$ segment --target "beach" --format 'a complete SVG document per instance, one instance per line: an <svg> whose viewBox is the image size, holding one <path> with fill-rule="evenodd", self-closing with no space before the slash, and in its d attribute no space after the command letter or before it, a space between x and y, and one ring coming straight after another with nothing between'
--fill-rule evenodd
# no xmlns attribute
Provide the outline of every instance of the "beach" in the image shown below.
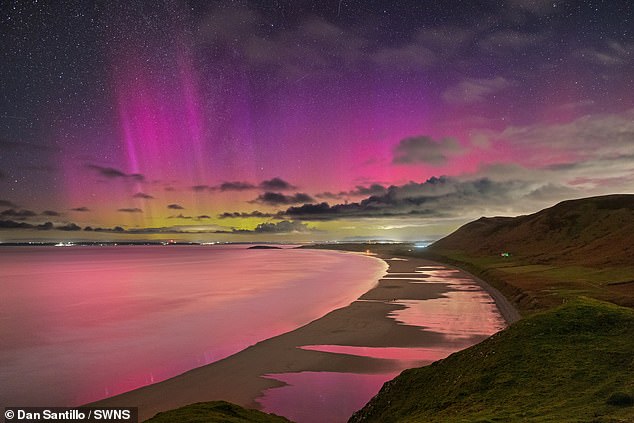
<svg viewBox="0 0 634 423"><path fill-rule="evenodd" d="M265 340L227 358L192 370L170 379L91 404L102 406L138 406L140 420L148 419L159 412L202 401L225 400L247 407L262 409L302 421L317 421L325 417L315 415L313 408L324 408L324 402L307 400L301 411L284 413L285 407L301 398L301 390L294 383L326 391L330 388L346 387L348 382L368 388L359 396L352 395L348 402L338 397L338 410L333 410L332 421L344 421L352 412L364 405L385 381L392 378L405 368L429 364L454 352L480 342L518 318L517 313L504 297L482 281L459 269L424 259L383 255L378 257L389 263L388 273L375 286L349 305L332 311L308 324L290 332Z"/></svg>

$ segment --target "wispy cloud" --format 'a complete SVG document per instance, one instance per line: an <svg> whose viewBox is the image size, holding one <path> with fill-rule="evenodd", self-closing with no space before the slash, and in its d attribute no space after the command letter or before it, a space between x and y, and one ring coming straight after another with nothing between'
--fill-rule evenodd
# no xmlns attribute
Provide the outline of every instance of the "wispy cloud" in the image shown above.
<svg viewBox="0 0 634 423"><path fill-rule="evenodd" d="M454 85L447 88L442 94L442 99L446 102L452 104L470 104L484 102L491 96L506 89L512 85L511 81L503 77L499 76L491 79L481 78L467 78Z"/></svg>
<svg viewBox="0 0 634 423"><path fill-rule="evenodd" d="M119 212L132 213L141 213L143 212L142 209L138 208L122 208L118 209Z"/></svg>
<svg viewBox="0 0 634 423"><path fill-rule="evenodd" d="M25 220L34 217L38 215L37 213L31 210L21 209L22 210L12 209L8 209L0 212L0 217L5 217L16 218L21 220Z"/></svg>
<svg viewBox="0 0 634 423"><path fill-rule="evenodd" d="M5 207L14 208L18 208L19 206L13 202L8 200L0 200L0 206Z"/></svg>
<svg viewBox="0 0 634 423"><path fill-rule="evenodd" d="M148 199L154 199L154 197L153 196L142 192L139 192L135 194L134 193L133 198Z"/></svg>
<svg viewBox="0 0 634 423"><path fill-rule="evenodd" d="M251 190L256 188L256 186L250 183L246 182L236 181L231 182L225 182L221 184L215 188L221 191L238 191Z"/></svg>
<svg viewBox="0 0 634 423"><path fill-rule="evenodd" d="M458 155L464 150L454 138L445 138L435 142L431 137L425 136L407 138L401 140L394 150L393 164L407 164L424 163L434 165L440 165L445 164L450 156Z"/></svg>
<svg viewBox="0 0 634 423"><path fill-rule="evenodd" d="M276 216L276 214L267 213L261 212L256 210L251 212L225 212L218 215L218 217L222 219L229 218L254 218L252 217L261 218L268 218Z"/></svg>
<svg viewBox="0 0 634 423"><path fill-rule="evenodd" d="M235 229L231 231L231 233L242 234L271 234L294 233L306 233L314 231L307 224L297 221L290 221L284 220L276 223L262 223L257 225L253 230Z"/></svg>
<svg viewBox="0 0 634 423"><path fill-rule="evenodd" d="M137 173L129 174L122 171L118 169L110 167L105 167L92 164L85 165L90 170L94 171L101 176L110 179L128 179L138 181L144 181L144 175Z"/></svg>
<svg viewBox="0 0 634 423"><path fill-rule="evenodd" d="M217 185L208 185L204 184L191 186L195 192L201 192L208 191L213 192L218 191L222 192L255 190L274 191L283 191L295 189L296 187L288 182L278 177L267 180L265 180L257 184L245 181L227 181Z"/></svg>

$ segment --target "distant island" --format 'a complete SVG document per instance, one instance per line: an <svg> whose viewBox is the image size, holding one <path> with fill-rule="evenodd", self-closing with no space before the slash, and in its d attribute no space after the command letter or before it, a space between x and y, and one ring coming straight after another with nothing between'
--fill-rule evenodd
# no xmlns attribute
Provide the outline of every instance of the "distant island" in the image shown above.
<svg viewBox="0 0 634 423"><path fill-rule="evenodd" d="M268 245L256 245L252 246L247 248L248 249L282 249L281 247Z"/></svg>

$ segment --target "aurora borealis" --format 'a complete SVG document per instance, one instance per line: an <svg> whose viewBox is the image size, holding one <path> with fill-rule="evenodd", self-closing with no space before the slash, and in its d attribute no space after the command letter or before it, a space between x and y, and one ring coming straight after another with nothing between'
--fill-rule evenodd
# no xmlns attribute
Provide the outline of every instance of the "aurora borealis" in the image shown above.
<svg viewBox="0 0 634 423"><path fill-rule="evenodd" d="M288 240L376 238L417 240L438 237L466 221L484 215L510 215L532 212L565 199L618 192L632 192L634 177L634 66L633 5L628 1L567 1L517 0L495 1L196 1L31 1L2 2L0 42L0 240L181 238L199 240Z"/></svg>

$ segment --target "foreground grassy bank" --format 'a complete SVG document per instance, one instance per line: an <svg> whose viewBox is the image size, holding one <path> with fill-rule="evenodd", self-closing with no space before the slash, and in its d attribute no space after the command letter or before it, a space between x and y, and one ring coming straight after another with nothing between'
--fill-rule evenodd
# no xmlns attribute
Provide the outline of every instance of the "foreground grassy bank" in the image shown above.
<svg viewBox="0 0 634 423"><path fill-rule="evenodd" d="M178 422L201 423L243 423L247 422L260 423L286 423L291 422L285 418L272 414L264 413L260 411L250 409L246 409L234 404L223 401L214 401L193 404L173 410L160 413L146 422L155 423L171 423Z"/></svg>
<svg viewBox="0 0 634 423"><path fill-rule="evenodd" d="M560 422L564 421L587 422L634 421L634 310L590 299L578 299L560 307L526 318L479 344L426 367L404 371L401 375L386 384L375 398L351 418L350 422L375 422L396 421L419 422L468 422L519 421Z"/></svg>

